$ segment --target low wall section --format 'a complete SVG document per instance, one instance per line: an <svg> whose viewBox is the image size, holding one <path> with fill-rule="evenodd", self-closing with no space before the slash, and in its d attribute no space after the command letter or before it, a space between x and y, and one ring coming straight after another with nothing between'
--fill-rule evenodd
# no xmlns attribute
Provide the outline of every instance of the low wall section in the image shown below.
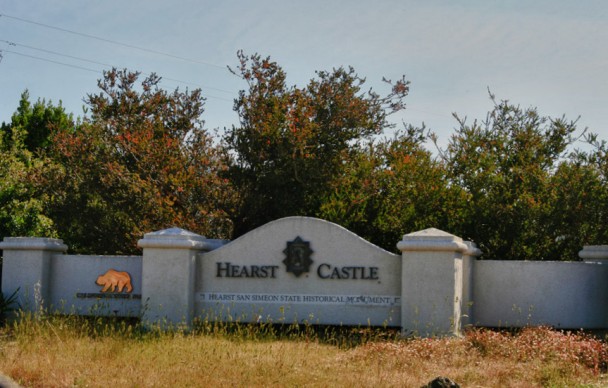
<svg viewBox="0 0 608 388"><path fill-rule="evenodd" d="M600 261L584 262L501 261L491 261L477 260L474 266L473 315L475 324L480 326L501 327L521 327L527 325L548 325L560 328L575 329L579 328L596 329L608 328L608 264Z"/></svg>
<svg viewBox="0 0 608 388"><path fill-rule="evenodd" d="M2 290L6 297L19 289L17 304L23 309L29 311L39 311L44 310L70 313L96 315L140 316L141 310L141 284L142 256L102 256L68 255L62 254L68 249L60 240L40 238L5 238L0 245L4 252L4 259L2 275ZM96 283L99 277L116 268L130 275L131 292L100 292L105 287Z"/></svg>
<svg viewBox="0 0 608 388"><path fill-rule="evenodd" d="M138 317L142 309L142 284L141 280L142 256L101 256L67 255L59 254L53 256L53 263L49 282L50 286L50 293L48 300L52 311L53 308L68 312L72 311L84 314L130 316ZM98 277L102 276L110 270L115 268L130 275L131 292L112 293L100 292L105 286L96 283Z"/></svg>

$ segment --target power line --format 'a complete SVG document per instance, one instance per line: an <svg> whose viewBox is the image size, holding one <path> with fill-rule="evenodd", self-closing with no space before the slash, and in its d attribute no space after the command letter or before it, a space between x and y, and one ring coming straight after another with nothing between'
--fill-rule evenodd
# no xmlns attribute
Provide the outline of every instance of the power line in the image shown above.
<svg viewBox="0 0 608 388"><path fill-rule="evenodd" d="M101 72L98 70L84 67L57 61L46 58L39 57L26 54L17 52L10 50L2 49L0 52L10 53L13 54L29 58L34 59L40 60L56 64L74 68L87 71L92 72L99 74Z"/></svg>
<svg viewBox="0 0 608 388"><path fill-rule="evenodd" d="M33 50L47 53L68 58L86 62L95 64L111 68L116 66L80 57L78 57L58 52L40 48L22 44L2 39L0 41L14 47L18 46L27 48ZM195 84L195 83L167 77L162 76L162 79L188 85L191 85L203 89L213 90L230 94L234 92L226 90L202 85ZM148 76L151 74L149 73L142 73Z"/></svg>
<svg viewBox="0 0 608 388"><path fill-rule="evenodd" d="M107 64L83 58L57 52L40 48L35 47L0 39L0 42L4 42L10 46L16 47L17 46L24 47L29 49L43 52L51 54L65 57L82 61L91 63L108 67L112 67L112 65Z"/></svg>
<svg viewBox="0 0 608 388"><path fill-rule="evenodd" d="M208 62L196 60L175 55L159 51L141 47L108 39L88 34L66 29L45 24L9 15L5 14L0 14L0 17L4 17L22 22L31 24L68 33L116 45L159 55L188 62L210 66L226 70L226 67Z"/></svg>
<svg viewBox="0 0 608 388"><path fill-rule="evenodd" d="M2 58L2 53L9 53L24 57L43 61L52 63L77 69L96 73L97 74L102 74L102 71L85 67L62 62L36 56L26 54L14 51L13 50L1 49L0 52L0 58ZM205 97L210 98L231 102L233 102L232 100L216 96L210 95L205 93Z"/></svg>

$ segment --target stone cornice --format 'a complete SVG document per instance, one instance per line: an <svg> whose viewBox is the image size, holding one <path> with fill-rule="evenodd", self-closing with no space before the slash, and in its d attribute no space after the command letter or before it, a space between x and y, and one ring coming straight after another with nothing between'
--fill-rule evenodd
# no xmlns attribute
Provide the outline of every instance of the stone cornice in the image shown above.
<svg viewBox="0 0 608 388"><path fill-rule="evenodd" d="M32 237L5 237L0 244L0 250L41 250L57 252L66 252L68 248L61 239Z"/></svg>

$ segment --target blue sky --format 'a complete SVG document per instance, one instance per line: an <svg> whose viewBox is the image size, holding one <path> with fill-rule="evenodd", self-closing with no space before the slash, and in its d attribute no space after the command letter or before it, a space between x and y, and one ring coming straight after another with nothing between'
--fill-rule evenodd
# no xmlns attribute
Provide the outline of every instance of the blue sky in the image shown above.
<svg viewBox="0 0 608 388"><path fill-rule="evenodd" d="M352 65L360 75L367 78L367 85L382 93L387 91L381 81L382 77L397 79L404 73L412 85L406 111L392 117L393 121L420 125L423 121L445 143L457 124L451 114L483 119L492 106L488 96L488 87L500 99L507 99L524 107L536 106L541 114L556 117L580 118L579 125L608 138L608 4L603 0L555 1L356 1L283 1L261 0L191 1L125 0L83 1L79 0L31 1L4 0L0 5L0 47L3 57L0 63L0 121L9 121L23 90L29 89L31 97L61 101L68 111L81 114L85 94L97 92L96 82L105 66L73 59L68 56L145 72L155 72L165 78L163 86L169 89L200 86L207 97L205 120L209 129L228 127L239 120L232 110L232 100L245 84L226 70L226 65L236 65L236 50L269 55L286 70L289 84L304 86L316 71ZM89 38L26 22L16 18L73 31L194 60L186 61ZM63 55L55 55L40 50L54 51Z"/></svg>

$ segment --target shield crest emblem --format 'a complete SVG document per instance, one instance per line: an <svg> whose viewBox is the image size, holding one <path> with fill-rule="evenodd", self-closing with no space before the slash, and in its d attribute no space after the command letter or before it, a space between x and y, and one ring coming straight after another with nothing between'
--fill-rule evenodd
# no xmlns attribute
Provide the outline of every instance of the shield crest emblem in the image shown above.
<svg viewBox="0 0 608 388"><path fill-rule="evenodd" d="M292 273L298 278L302 273L309 272L310 266L313 262L313 261L310 257L313 252L310 246L310 242L302 240L299 236L292 241L287 242L287 247L283 252L287 255L283 262L286 266L286 271Z"/></svg>

